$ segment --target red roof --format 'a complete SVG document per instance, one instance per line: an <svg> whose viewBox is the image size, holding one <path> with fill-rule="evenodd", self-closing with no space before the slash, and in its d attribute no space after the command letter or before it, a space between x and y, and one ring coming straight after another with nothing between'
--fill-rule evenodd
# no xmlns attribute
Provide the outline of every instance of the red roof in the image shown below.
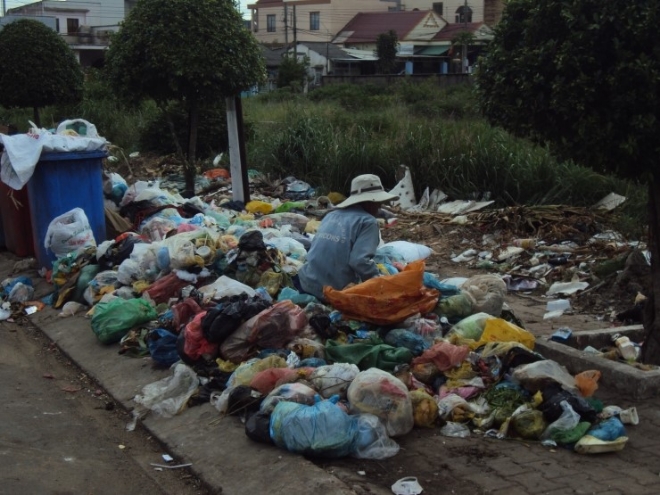
<svg viewBox="0 0 660 495"><path fill-rule="evenodd" d="M482 22L478 23L456 23L448 24L441 30L437 33L433 39L433 41L452 41L455 37L455 36L464 31L474 33L485 24Z"/></svg>
<svg viewBox="0 0 660 495"><path fill-rule="evenodd" d="M352 33L343 41L347 43L366 43L375 42L378 36L391 30L395 31L399 40L404 40L411 30L415 28L431 11L400 11L396 12L379 12L357 13L346 26L339 31L338 36L342 36L343 33Z"/></svg>

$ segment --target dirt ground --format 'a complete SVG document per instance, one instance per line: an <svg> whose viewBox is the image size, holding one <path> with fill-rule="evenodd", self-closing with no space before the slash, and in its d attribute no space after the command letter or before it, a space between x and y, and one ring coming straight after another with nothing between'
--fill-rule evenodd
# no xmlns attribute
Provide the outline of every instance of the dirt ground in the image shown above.
<svg viewBox="0 0 660 495"><path fill-rule="evenodd" d="M0 467L0 476L3 480L0 494L39 493L57 495L109 495L117 493L155 495L207 495L208 491L188 469L164 469L157 472L150 463L167 464L161 456L168 453L158 442L139 427L133 433L125 430L131 417L81 370L71 363L45 335L24 318L18 323L3 322L0 327L0 374L2 381L2 425L0 429L0 451L3 461Z"/></svg>

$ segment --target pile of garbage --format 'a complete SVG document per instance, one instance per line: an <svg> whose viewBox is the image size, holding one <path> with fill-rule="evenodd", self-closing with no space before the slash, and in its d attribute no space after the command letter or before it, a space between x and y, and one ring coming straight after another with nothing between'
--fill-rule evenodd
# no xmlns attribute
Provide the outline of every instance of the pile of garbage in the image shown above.
<svg viewBox="0 0 660 495"><path fill-rule="evenodd" d="M387 242L378 249L375 260L383 276L343 290L326 290L326 302L294 290L291 278L303 264L322 215L343 198L337 194L315 199L310 185L294 180L287 181L284 200L263 196L244 205L228 198L208 202L197 196L188 200L154 182L138 181L130 186L116 173L106 178L106 210L129 224L131 229L97 245L82 210L73 211L52 220L49 245L58 258L46 275L56 289L48 301L65 317L84 311L91 319L91 329L103 345L119 345L124 356L150 356L157 365L172 369L169 377L147 385L135 399L138 416L149 411L171 417L188 407L210 402L220 413L243 416L248 437L305 455L383 459L398 453L396 439L416 428L438 428L442 435L462 437L478 434L500 438L517 437L572 448L580 454L622 450L628 439L624 423L637 424L636 412L602 404L593 397L601 373L589 369L573 377L566 369L534 351L535 337L519 325L504 303L508 283L498 274L444 280L427 271L424 260L433 252L426 246L403 241ZM3 297L30 291L24 280L3 281Z"/></svg>

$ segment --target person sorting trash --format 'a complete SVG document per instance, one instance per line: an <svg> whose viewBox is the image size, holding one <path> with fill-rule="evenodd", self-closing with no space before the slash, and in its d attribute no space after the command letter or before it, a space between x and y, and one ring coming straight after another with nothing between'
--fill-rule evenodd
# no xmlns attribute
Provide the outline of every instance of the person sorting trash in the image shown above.
<svg viewBox="0 0 660 495"><path fill-rule="evenodd" d="M350 196L324 217L311 245L305 264L294 278L294 283L299 291L313 295L323 301L323 287L328 286L340 290L351 284L359 283L380 275L380 273L373 259L380 241L379 229L376 216L382 203L398 199L398 197L385 191L378 175L366 174L355 177L352 181Z"/></svg>

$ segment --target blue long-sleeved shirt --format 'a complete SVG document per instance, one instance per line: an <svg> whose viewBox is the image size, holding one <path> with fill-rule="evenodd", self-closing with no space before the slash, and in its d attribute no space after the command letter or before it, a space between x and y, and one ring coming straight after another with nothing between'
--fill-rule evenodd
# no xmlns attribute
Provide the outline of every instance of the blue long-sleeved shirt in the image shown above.
<svg viewBox="0 0 660 495"><path fill-rule="evenodd" d="M347 208L334 210L325 216L312 242L305 265L298 272L300 283L305 292L313 295L319 299L323 299L323 287L327 285L339 290L351 283L359 283L379 275L379 271L373 259L380 241L379 230L376 218L369 214L358 204Z"/></svg>

